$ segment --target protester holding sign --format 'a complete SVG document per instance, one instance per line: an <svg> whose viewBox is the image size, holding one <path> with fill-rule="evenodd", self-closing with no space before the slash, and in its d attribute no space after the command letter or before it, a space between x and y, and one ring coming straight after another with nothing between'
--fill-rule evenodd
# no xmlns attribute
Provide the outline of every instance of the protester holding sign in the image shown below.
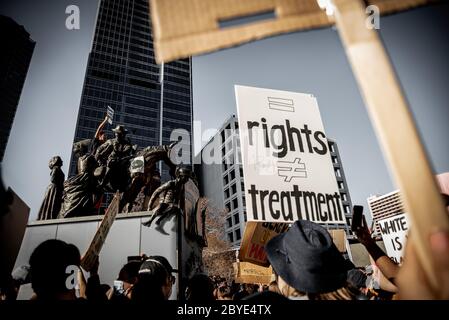
<svg viewBox="0 0 449 320"><path fill-rule="evenodd" d="M300 93L250 87L237 85L235 88L238 114L243 170L245 185L245 194L248 204L246 205L248 221L279 222L291 223L302 219L320 223L345 223L340 195L326 137L317 102L313 95Z"/></svg>
<svg viewBox="0 0 449 320"><path fill-rule="evenodd" d="M296 300L356 300L359 292L351 287L347 286L347 264L335 245L329 233L322 227L315 223L303 219L295 222L288 231L273 238L266 245L267 256L275 272L279 289L283 296Z"/></svg>

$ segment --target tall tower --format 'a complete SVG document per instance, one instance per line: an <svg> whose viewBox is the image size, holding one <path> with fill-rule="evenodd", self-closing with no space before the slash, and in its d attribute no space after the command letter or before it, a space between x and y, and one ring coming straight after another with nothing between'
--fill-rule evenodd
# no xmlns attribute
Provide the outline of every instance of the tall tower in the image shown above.
<svg viewBox="0 0 449 320"><path fill-rule="evenodd" d="M35 43L30 37L29 33L20 25L10 18L0 14L0 34L2 41L2 48L0 51L0 100L1 104L0 111L0 162L2 161L15 115L34 49Z"/></svg>
<svg viewBox="0 0 449 320"><path fill-rule="evenodd" d="M187 59L179 60L160 66L154 61L153 40L150 20L148 0L100 0L92 48L89 55L75 133L74 142L93 137L98 126L105 117L108 105L114 109L113 126L120 124L128 129L131 142L141 148L151 145L168 144L173 130L178 129L184 130L183 143L183 152L187 150L190 158L191 150L192 107L191 98L191 61ZM72 154L69 175L76 174L76 159ZM105 131L109 139L113 137L109 124ZM167 169L162 169L162 178L168 179Z"/></svg>

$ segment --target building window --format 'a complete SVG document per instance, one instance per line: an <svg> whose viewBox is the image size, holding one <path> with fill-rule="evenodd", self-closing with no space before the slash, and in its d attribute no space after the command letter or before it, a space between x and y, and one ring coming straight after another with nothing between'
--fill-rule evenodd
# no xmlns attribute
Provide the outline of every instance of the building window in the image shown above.
<svg viewBox="0 0 449 320"><path fill-rule="evenodd" d="M228 238L231 243L235 241L234 240L233 233L231 232L228 233Z"/></svg>
<svg viewBox="0 0 449 320"><path fill-rule="evenodd" d="M238 202L237 198L234 198L232 201L232 205L233 209L237 209L238 207Z"/></svg>
<svg viewBox="0 0 449 320"><path fill-rule="evenodd" d="M346 193L341 193L341 196L343 201L347 201L347 197Z"/></svg>
<svg viewBox="0 0 449 320"><path fill-rule="evenodd" d="M227 227L230 228L233 226L231 217L227 218Z"/></svg>
<svg viewBox="0 0 449 320"><path fill-rule="evenodd" d="M241 189L243 193L245 190L244 184L242 181L241 185Z"/></svg>
<svg viewBox="0 0 449 320"><path fill-rule="evenodd" d="M242 197L242 205L245 206L246 206L246 199L243 195Z"/></svg>
<svg viewBox="0 0 449 320"><path fill-rule="evenodd" d="M241 239L241 235L240 230L239 228L235 230L235 232L236 240L240 240Z"/></svg>
<svg viewBox="0 0 449 320"><path fill-rule="evenodd" d="M225 189L225 198L229 198L230 196L229 189L227 189L229 188Z"/></svg>
<svg viewBox="0 0 449 320"><path fill-rule="evenodd" d="M244 214L244 221L247 222L247 215L246 211L242 214Z"/></svg>
<svg viewBox="0 0 449 320"><path fill-rule="evenodd" d="M237 193L236 184L235 183L231 186L231 190L233 195Z"/></svg>
<svg viewBox="0 0 449 320"><path fill-rule="evenodd" d="M234 215L234 224L238 224L240 222L239 215L238 213Z"/></svg>
<svg viewBox="0 0 449 320"><path fill-rule="evenodd" d="M335 170L337 177L341 177L341 173L340 169L337 169Z"/></svg>
<svg viewBox="0 0 449 320"><path fill-rule="evenodd" d="M231 181L235 179L235 171L234 170L235 169L231 170L230 175L230 179Z"/></svg>
<svg viewBox="0 0 449 320"><path fill-rule="evenodd" d="M229 213L231 211L231 207L229 202L225 204L225 206Z"/></svg>
<svg viewBox="0 0 449 320"><path fill-rule="evenodd" d="M224 130L222 131L221 131L222 145L224 143L225 139L225 134Z"/></svg>
<svg viewBox="0 0 449 320"><path fill-rule="evenodd" d="M344 189L344 183L341 181L339 181L338 184L339 189Z"/></svg>
<svg viewBox="0 0 449 320"><path fill-rule="evenodd" d="M243 178L243 169L241 168L239 169L240 177Z"/></svg>
<svg viewBox="0 0 449 320"><path fill-rule="evenodd" d="M229 182L228 175L225 175L223 178L224 185L227 185Z"/></svg>
<svg viewBox="0 0 449 320"><path fill-rule="evenodd" d="M223 147L222 150L222 156L224 157L226 153L225 147Z"/></svg>
<svg viewBox="0 0 449 320"><path fill-rule="evenodd" d="M231 149L232 151L232 140L231 140L227 143L226 147L226 151L229 152Z"/></svg>

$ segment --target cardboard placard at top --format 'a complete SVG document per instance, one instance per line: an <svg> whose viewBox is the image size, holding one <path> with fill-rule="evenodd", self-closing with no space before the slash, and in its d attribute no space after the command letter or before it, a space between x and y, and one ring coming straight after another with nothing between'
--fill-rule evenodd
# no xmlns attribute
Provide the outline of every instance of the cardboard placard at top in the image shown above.
<svg viewBox="0 0 449 320"><path fill-rule="evenodd" d="M178 0L150 0L151 7L150 12L153 25L153 31L155 54L157 63L167 62L182 58L213 51L245 43L251 41L283 33L330 26L334 24L333 17L328 17L324 11L320 9L316 0ZM378 6L381 14L389 14L442 0L407 0L403 1L391 0L370 0L366 3ZM221 29L218 22L236 18L240 18L268 12L273 12L277 18Z"/></svg>

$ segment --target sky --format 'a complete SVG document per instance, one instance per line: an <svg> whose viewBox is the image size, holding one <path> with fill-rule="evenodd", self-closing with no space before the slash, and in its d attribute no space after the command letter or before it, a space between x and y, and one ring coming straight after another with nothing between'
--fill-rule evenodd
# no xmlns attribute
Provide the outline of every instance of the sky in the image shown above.
<svg viewBox="0 0 449 320"><path fill-rule="evenodd" d="M193 58L193 90L194 120L201 121L202 131L220 126L232 114L236 114L234 88L236 84L314 94L317 99L327 136L337 140L353 204L367 205L366 198L373 194L385 194L395 189L346 57L337 33L332 27L304 32L298 32L270 38ZM48 160L55 155L60 155L64 161L63 171L67 174L70 155L88 55L91 46L98 1L86 0L16 0L0 4L0 13L11 17L24 26L36 43L35 49L11 132L2 167L4 183L14 189L31 208L31 219L35 219L49 180ZM449 4L445 4L380 18L380 33L397 73L430 157L435 173L449 171L449 128L447 124L449 117L449 92L446 87L449 82L449 41L447 32L449 24ZM74 4L80 8L80 30L67 30L65 7ZM196 142L196 148L207 141L210 136L204 136L202 142Z"/></svg>

